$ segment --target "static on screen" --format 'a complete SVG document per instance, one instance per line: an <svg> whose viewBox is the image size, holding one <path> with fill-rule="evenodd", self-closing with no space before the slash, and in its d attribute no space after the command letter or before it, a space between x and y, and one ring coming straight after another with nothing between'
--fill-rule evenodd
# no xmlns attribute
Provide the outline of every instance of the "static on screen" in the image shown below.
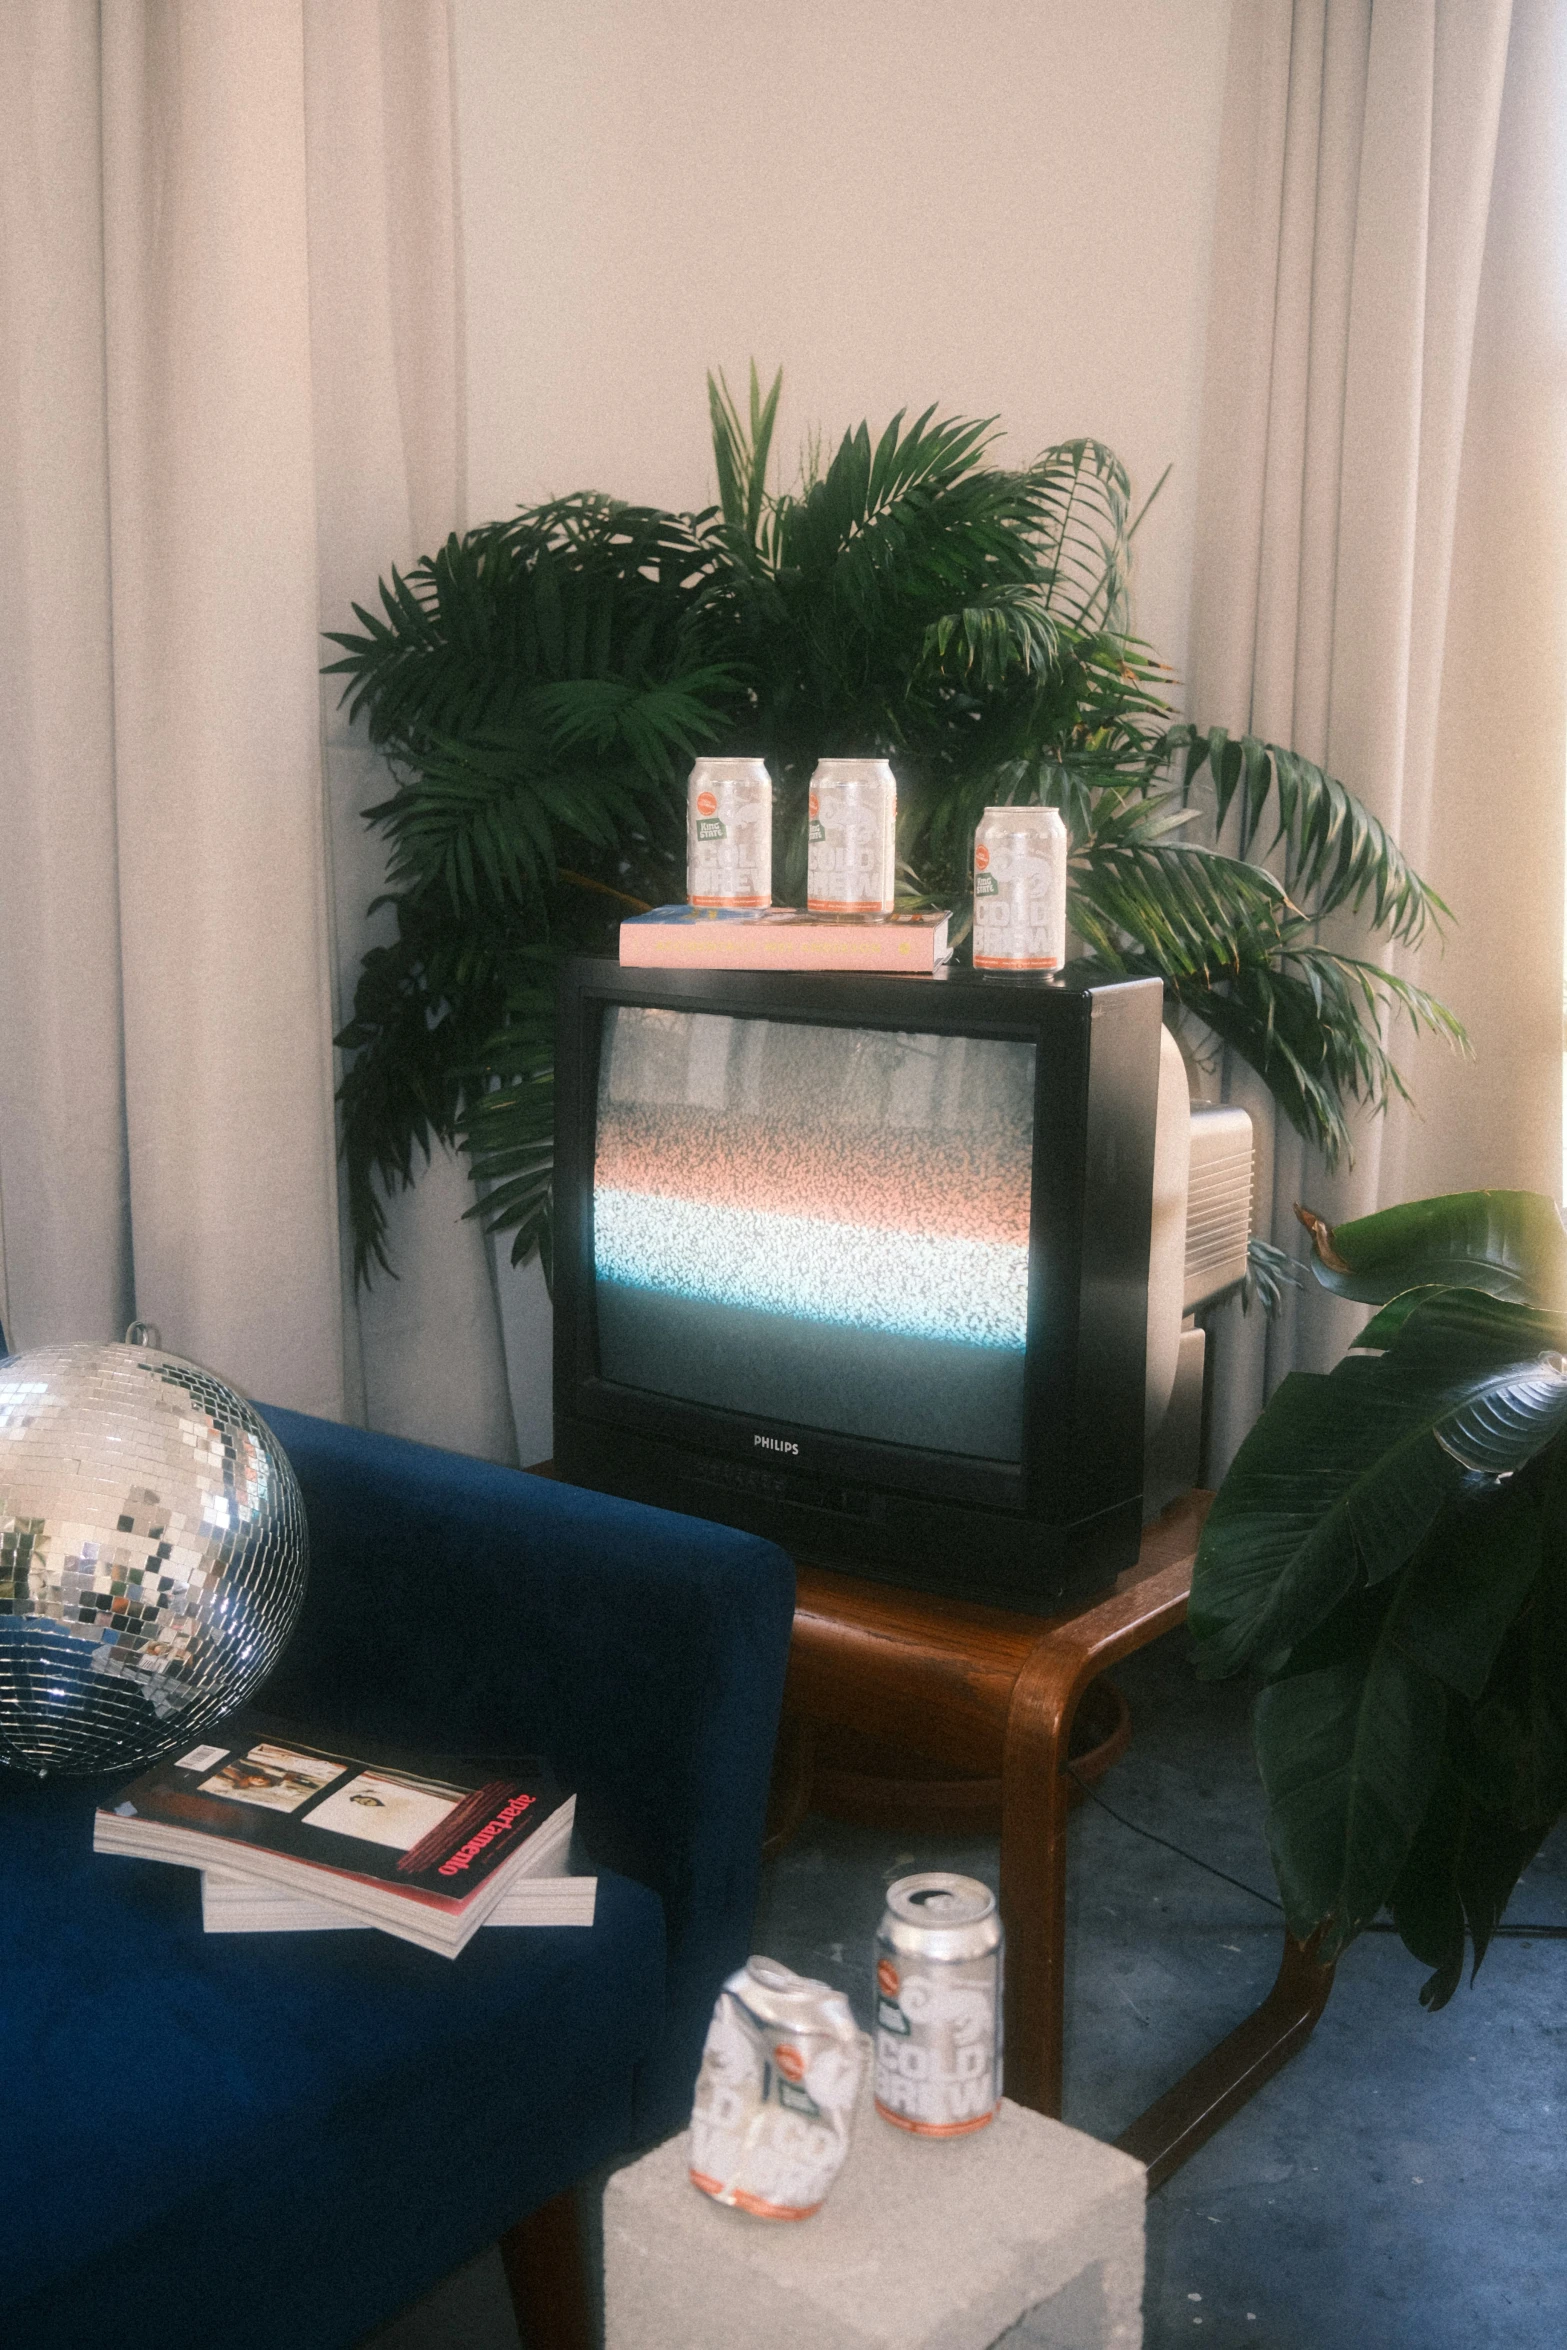
<svg viewBox="0 0 1567 2350"><path fill-rule="evenodd" d="M1035 1047L1022 1042L879 1031L624 1006L608 1010L601 1063L594 1184L594 1249L600 1368L605 1378L657 1394L808 1428L1008 1462L1021 1459Z"/></svg>

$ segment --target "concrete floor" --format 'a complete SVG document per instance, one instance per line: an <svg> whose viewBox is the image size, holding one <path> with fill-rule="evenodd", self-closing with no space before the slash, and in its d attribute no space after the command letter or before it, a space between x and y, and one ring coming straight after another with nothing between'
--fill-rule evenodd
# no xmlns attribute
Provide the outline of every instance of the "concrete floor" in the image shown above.
<svg viewBox="0 0 1567 2350"><path fill-rule="evenodd" d="M1417 2003L1422 1971L1392 1935L1370 1935L1352 1948L1312 2042L1149 2203L1146 2350L1201 2343L1223 2350L1562 2350L1567 2337L1567 1941L1502 1940L1444 2013L1429 2017ZM1072 1836L1066 2120L1111 2137L1264 1995L1276 1965L1280 1925L1271 1910L1139 1837L1090 1804L1079 1810ZM1134 1708L1133 1747L1100 1789L1115 1810L1271 1893L1243 1691L1196 1683L1176 1633L1116 1673ZM887 1880L917 1867L953 1867L996 1882L994 1842L902 1839L813 1818L766 1878L754 1947L843 1988L868 2022L868 1953ZM372 2350L517 2350L498 2259L479 2260L377 2337ZM1514 1918L1567 1925L1567 1824L1557 1831L1513 1898Z"/></svg>

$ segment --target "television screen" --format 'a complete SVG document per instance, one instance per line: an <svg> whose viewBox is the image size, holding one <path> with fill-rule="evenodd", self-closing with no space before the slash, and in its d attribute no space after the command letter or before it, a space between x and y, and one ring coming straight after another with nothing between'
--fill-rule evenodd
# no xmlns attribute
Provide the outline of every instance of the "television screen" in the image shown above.
<svg viewBox="0 0 1567 2350"><path fill-rule="evenodd" d="M825 1432L1009 1464L1023 1458L1035 1070L1033 1041L778 1020L622 1003L605 1008L592 1179L593 1280L601 1376L634 1390Z"/></svg>
<svg viewBox="0 0 1567 2350"><path fill-rule="evenodd" d="M1162 992L1159 981L1025 985L984 976L645 969L575 957L563 971L557 1035L554 1212L555 1467L568 1480L768 1534L800 1556L923 1587L1038 1609L1065 1591L1096 1587L1135 1558L1140 1535L1149 1254Z"/></svg>

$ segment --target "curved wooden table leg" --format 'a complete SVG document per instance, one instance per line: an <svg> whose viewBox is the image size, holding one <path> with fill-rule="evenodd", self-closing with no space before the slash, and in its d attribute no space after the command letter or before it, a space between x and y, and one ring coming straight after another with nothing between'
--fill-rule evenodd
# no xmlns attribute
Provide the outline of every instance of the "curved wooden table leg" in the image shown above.
<svg viewBox="0 0 1567 2350"><path fill-rule="evenodd" d="M1006 1937L1004 2007L1006 2094L1015 2102L1059 2119L1063 2092L1064 1977L1067 1826L1070 1786L1065 1767L1076 1706L1094 1671L1075 1643L1042 1641L1017 1678L1009 1711L1003 1752L1000 1875L1002 1921Z"/></svg>
<svg viewBox="0 0 1567 2350"><path fill-rule="evenodd" d="M1059 1623L1039 1640L1015 1677L1006 1721L1002 1763L1001 1910L1007 1941L1005 1972L1005 2086L1012 2100L1059 2119L1062 2101L1067 1819L1072 1787L1066 1768L1073 1720L1082 1695L1098 1674L1184 1619L1191 1569L1189 1553L1117 1589L1081 1616Z"/></svg>
<svg viewBox="0 0 1567 2350"><path fill-rule="evenodd" d="M1318 1964L1311 1950L1286 1933L1279 1971L1272 1990L1261 2005L1133 2123L1116 2143L1147 2166L1149 2191L1156 2189L1304 2045L1326 2004L1334 1978L1334 1966Z"/></svg>

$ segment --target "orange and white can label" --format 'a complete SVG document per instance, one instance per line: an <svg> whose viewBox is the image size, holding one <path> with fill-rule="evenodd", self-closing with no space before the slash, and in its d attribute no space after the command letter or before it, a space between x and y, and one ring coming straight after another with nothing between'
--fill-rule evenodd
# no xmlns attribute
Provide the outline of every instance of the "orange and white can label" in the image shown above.
<svg viewBox="0 0 1567 2350"><path fill-rule="evenodd" d="M773 801L771 777L762 759L703 759L695 762L688 784L688 898L691 905L712 909L754 910L772 905L772 833Z"/></svg>
<svg viewBox="0 0 1567 2350"><path fill-rule="evenodd" d="M820 2207L846 2155L864 2067L864 2046L844 1994L757 1956L725 1983L709 2026L692 2114L689 2173L694 2185L722 2204L765 2219L803 2219Z"/></svg>
<svg viewBox="0 0 1567 2350"><path fill-rule="evenodd" d="M994 1895L982 1883L944 1872L927 1872L892 1885L877 1944L874 2055L875 2108L886 2121L916 2136L943 2138L972 2133L992 2120L1002 2096L1001 1933Z"/></svg>
<svg viewBox="0 0 1567 2350"><path fill-rule="evenodd" d="M895 903L897 786L890 764L881 759L823 759L813 773L809 794L807 907L810 912L838 915L892 913Z"/></svg>
<svg viewBox="0 0 1567 2350"><path fill-rule="evenodd" d="M974 851L974 962L976 969L1045 972L1060 970L1066 959L1066 883L1068 840L1059 810L1034 806L986 808L977 832Z"/></svg>

